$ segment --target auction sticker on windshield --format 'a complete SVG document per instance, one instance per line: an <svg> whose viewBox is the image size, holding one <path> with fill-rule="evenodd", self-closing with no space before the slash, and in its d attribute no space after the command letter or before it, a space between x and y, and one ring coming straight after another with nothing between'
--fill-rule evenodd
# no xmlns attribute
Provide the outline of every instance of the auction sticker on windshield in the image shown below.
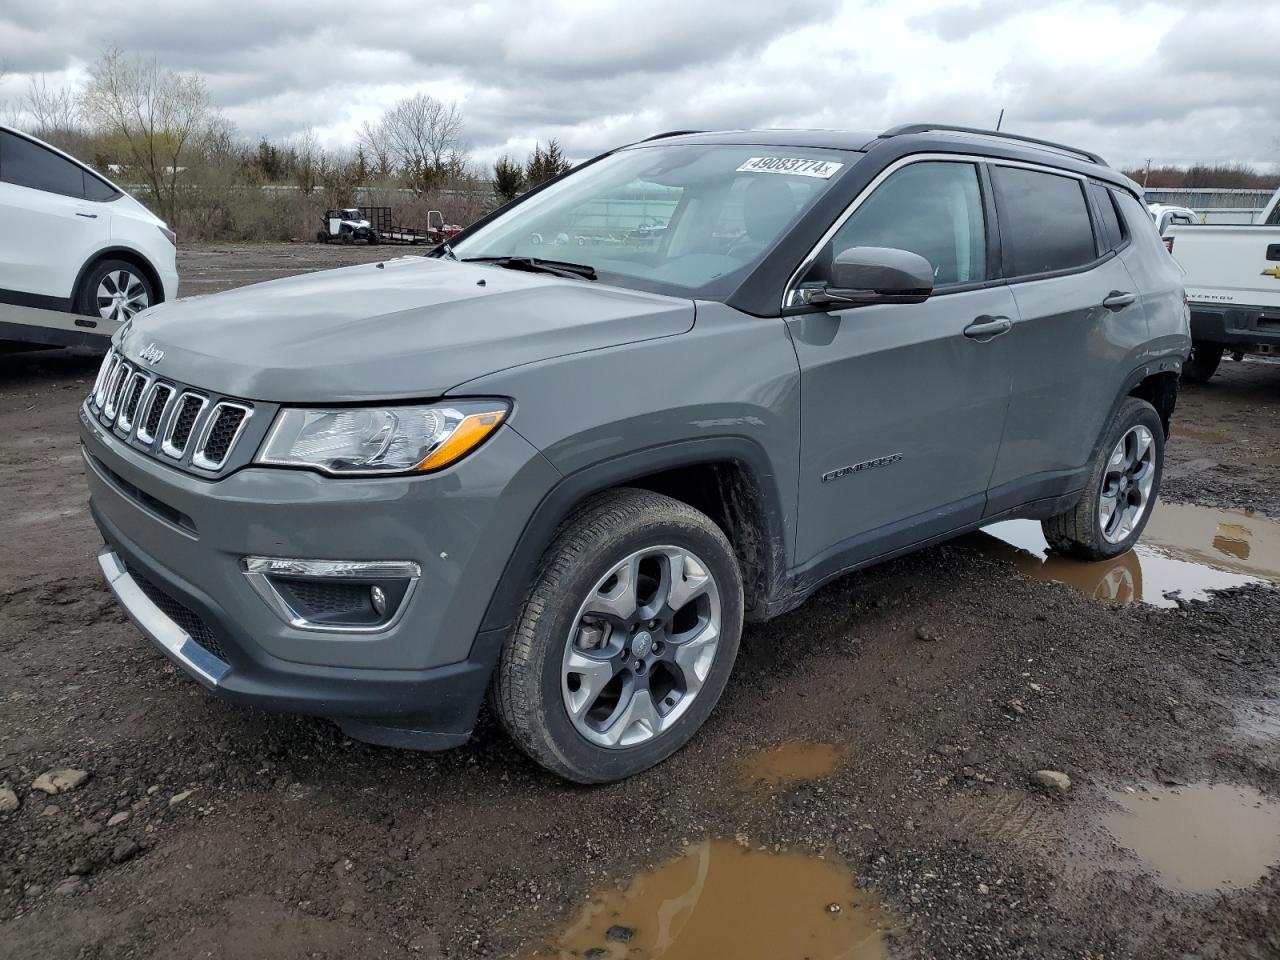
<svg viewBox="0 0 1280 960"><path fill-rule="evenodd" d="M745 172L786 174L828 179L843 167L844 163L821 160L787 157L751 157L737 168L737 172Z"/></svg>

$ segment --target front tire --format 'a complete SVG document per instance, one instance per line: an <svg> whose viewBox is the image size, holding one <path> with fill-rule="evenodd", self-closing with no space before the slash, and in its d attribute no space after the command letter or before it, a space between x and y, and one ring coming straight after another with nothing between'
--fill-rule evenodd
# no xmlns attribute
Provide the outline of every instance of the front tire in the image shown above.
<svg viewBox="0 0 1280 960"><path fill-rule="evenodd" d="M1200 384L1207 383L1217 371L1225 350L1224 345L1197 340L1193 342L1191 354L1183 367L1181 377L1182 381Z"/></svg>
<svg viewBox="0 0 1280 960"><path fill-rule="evenodd" d="M1164 430L1158 413L1148 402L1128 396L1115 415L1100 446L1083 495L1074 508L1041 523L1047 542L1055 551L1086 560L1102 560L1118 556L1130 550L1146 526L1158 496L1163 470Z"/></svg>
<svg viewBox="0 0 1280 960"><path fill-rule="evenodd" d="M140 268L133 263L117 259L109 259L96 264L85 276L76 297L76 313L97 319L124 322L156 302L156 292L151 282Z"/></svg>
<svg viewBox="0 0 1280 960"><path fill-rule="evenodd" d="M707 719L724 689L739 647L744 606L740 573L733 549L722 531L706 515L681 502L643 490L619 488L589 500L561 530L543 558L514 630L504 646L494 686L495 711L511 737L534 761L565 778L582 784L622 780L658 764L684 745Z"/></svg>

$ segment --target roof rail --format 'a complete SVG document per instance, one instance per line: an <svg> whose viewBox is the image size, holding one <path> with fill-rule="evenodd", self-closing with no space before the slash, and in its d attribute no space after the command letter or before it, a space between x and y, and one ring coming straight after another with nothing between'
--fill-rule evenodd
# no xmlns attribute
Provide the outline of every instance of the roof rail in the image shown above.
<svg viewBox="0 0 1280 960"><path fill-rule="evenodd" d="M905 135L933 132L953 132L1011 140L1049 148L1076 156L1102 166L1108 166L1105 160L1098 154L1082 149L1047 140L998 131L943 124L918 123L897 126L879 134L882 139Z"/></svg>
<svg viewBox="0 0 1280 960"><path fill-rule="evenodd" d="M662 139L695 134L699 134L707 132L703 130L676 130L656 134L645 138L637 142L643 143Z"/></svg>

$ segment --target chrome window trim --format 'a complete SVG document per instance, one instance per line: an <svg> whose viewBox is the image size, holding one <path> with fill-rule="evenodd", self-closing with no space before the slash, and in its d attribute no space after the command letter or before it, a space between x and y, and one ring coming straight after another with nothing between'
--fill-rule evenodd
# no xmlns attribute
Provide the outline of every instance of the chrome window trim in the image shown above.
<svg viewBox="0 0 1280 960"><path fill-rule="evenodd" d="M178 397L177 403L166 427L161 445L161 452L172 459L179 460L183 459L185 452L191 444L192 437L195 433L195 426L200 420L209 401L207 396L192 390L182 390ZM192 434L187 439L181 448L175 447L172 442L172 437L177 420L182 408L182 403L189 397L199 400L200 404L196 411Z"/></svg>
<svg viewBox="0 0 1280 960"><path fill-rule="evenodd" d="M239 402L223 400L216 403L206 418L193 450L192 465L199 468L209 470L218 470L224 465L237 445L244 430L253 414L253 407ZM228 444L227 451L219 461L213 461L204 455L208 440L222 409L237 409L243 411L244 416Z"/></svg>
<svg viewBox="0 0 1280 960"><path fill-rule="evenodd" d="M880 172L850 203L843 212L824 233L791 275L784 289L781 305L783 311L803 304L791 302L801 277L812 265L822 250L857 210L888 178L901 169L912 164L926 162L955 162L976 165L982 164L1021 168L1075 179L1085 185L1090 177L1086 175L1045 164L972 154L944 153L932 152L910 155L899 159ZM991 224L987 222L984 209L984 222L989 230Z"/></svg>
<svg viewBox="0 0 1280 960"><path fill-rule="evenodd" d="M179 392L174 385L156 378L152 382L139 406L140 414L136 417L137 423L135 435L138 440L148 445L154 443L156 435L147 433L145 427L155 402L156 395L162 387L171 391L160 413L160 418L157 422L157 430L164 421L165 412Z"/></svg>

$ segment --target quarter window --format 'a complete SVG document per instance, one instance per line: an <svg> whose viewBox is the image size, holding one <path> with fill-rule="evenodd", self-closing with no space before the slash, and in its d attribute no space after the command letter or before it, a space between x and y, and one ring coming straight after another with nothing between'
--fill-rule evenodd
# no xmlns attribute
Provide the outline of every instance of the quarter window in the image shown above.
<svg viewBox="0 0 1280 960"><path fill-rule="evenodd" d="M1097 248L1082 183L1079 179L1020 168L995 165L992 170L996 191L1003 244L1014 277L1024 277L1077 268L1097 259Z"/></svg>
<svg viewBox="0 0 1280 960"><path fill-rule="evenodd" d="M848 248L860 246L888 247L906 250L924 257L933 266L936 287L977 282L987 279L985 222L976 166L967 162L917 162L895 172L857 208L836 234L823 259L830 263L832 258Z"/></svg>
<svg viewBox="0 0 1280 960"><path fill-rule="evenodd" d="M87 200L104 202L114 200L121 195L119 191L108 183L86 170L83 174L84 182L84 195Z"/></svg>
<svg viewBox="0 0 1280 960"><path fill-rule="evenodd" d="M1126 237L1120 222L1118 213L1110 190L1099 184L1093 183L1090 187L1100 218L1100 228L1105 251L1119 249Z"/></svg>
<svg viewBox="0 0 1280 960"><path fill-rule="evenodd" d="M0 181L44 191L84 199L84 173L81 167L58 155L26 139L0 130Z"/></svg>

